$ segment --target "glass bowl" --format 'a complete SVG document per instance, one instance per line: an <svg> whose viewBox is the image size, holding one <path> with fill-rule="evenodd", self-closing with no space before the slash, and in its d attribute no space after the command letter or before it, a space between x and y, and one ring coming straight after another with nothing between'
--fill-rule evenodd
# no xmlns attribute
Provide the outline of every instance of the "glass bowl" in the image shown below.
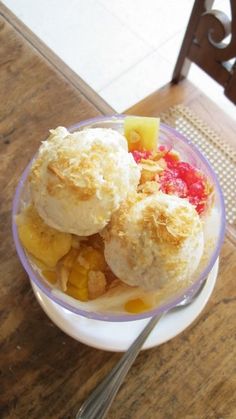
<svg viewBox="0 0 236 419"><path fill-rule="evenodd" d="M214 242L200 271L190 285L175 294L165 298L155 307L150 310L135 314L128 313L124 311L120 312L96 310L89 308L89 304L82 303L58 290L45 280L40 273L30 261L28 256L22 246L18 236L15 219L16 215L20 212L22 204L29 202L29 191L27 185L27 180L33 159L29 164L24 171L21 177L16 190L13 203L12 218L12 222L13 236L17 252L22 264L26 271L32 284L34 284L53 302L57 304L60 309L66 309L75 314L92 319L115 322L121 322L143 319L167 311L176 305L187 296L193 294L207 277L214 265L219 255L224 236L225 228L225 216L224 201L221 189L215 173L207 160L200 152L195 145L174 129L162 123L160 127L159 144L165 145L173 148L180 153L181 159L188 162L193 165L204 173L212 184L214 189L214 202L213 209L215 214L211 222L211 227L214 231ZM68 128L70 132L81 130L85 128L93 128L98 127L107 128L111 128L123 133L123 115L115 115L107 117L98 117L80 122Z"/></svg>

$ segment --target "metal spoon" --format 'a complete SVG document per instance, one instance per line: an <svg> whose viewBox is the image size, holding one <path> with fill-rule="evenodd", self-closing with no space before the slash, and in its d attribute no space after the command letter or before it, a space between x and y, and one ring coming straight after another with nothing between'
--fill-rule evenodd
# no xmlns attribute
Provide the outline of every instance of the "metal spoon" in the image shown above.
<svg viewBox="0 0 236 419"><path fill-rule="evenodd" d="M94 390L82 405L76 415L76 419L104 419L117 393L127 374L135 360L148 336L158 322L168 311L167 311L159 315L152 317L151 319L139 335L124 354L116 365ZM178 310L191 304L198 296L201 292L205 284L206 280L205 279L194 294L186 297L182 301L169 311Z"/></svg>

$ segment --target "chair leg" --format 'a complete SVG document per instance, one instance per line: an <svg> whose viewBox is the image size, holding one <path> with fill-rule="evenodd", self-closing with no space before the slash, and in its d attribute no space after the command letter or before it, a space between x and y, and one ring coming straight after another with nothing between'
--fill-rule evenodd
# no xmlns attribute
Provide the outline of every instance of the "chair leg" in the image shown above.
<svg viewBox="0 0 236 419"><path fill-rule="evenodd" d="M203 13L208 10L211 9L214 2L214 0L195 0L191 14L185 34L179 54L177 60L172 77L172 83L177 83L184 78L186 78L191 64L191 61L187 58L189 49L194 39L194 35L200 18Z"/></svg>

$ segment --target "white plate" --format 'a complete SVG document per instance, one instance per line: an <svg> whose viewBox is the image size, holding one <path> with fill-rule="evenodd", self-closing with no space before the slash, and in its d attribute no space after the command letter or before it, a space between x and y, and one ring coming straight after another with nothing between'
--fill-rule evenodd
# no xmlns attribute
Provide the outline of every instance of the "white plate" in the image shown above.
<svg viewBox="0 0 236 419"><path fill-rule="evenodd" d="M90 319L75 314L60 306L51 300L32 282L32 286L38 301L43 309L52 321L62 330L67 334L79 341L92 347L104 350L119 352L120 351L126 351L131 344L149 321L148 319L126 322L108 322ZM210 297L214 288L218 271L218 259L211 272L201 293L192 304L178 311L169 313L161 319L149 336L144 344L142 349L148 349L156 346L168 341L176 336L184 330L194 321L204 308Z"/></svg>

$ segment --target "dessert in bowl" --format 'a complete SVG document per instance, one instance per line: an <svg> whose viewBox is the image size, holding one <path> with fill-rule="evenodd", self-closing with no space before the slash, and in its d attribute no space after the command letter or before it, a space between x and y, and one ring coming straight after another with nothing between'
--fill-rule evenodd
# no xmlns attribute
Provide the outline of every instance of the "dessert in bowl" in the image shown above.
<svg viewBox="0 0 236 419"><path fill-rule="evenodd" d="M164 311L178 304L186 295L194 292L208 275L216 261L223 241L225 224L224 204L221 190L214 172L199 150L175 130L159 122L157 118L116 116L97 118L81 122L67 129L59 127L52 131L24 172L17 187L13 205L13 233L18 255L32 282L54 302L72 312L90 318L109 321L127 321L145 318Z"/></svg>

